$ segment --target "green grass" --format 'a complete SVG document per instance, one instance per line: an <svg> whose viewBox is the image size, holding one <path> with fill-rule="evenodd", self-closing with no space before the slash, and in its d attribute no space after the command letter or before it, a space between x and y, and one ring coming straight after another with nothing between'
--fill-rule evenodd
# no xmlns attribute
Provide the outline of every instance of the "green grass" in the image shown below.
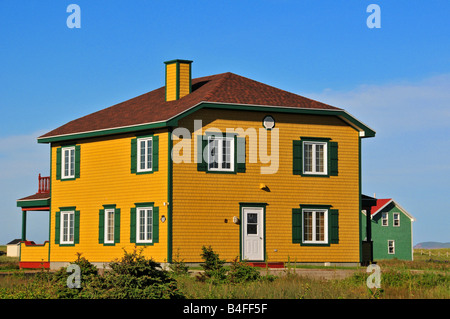
<svg viewBox="0 0 450 319"><path fill-rule="evenodd" d="M17 257L8 257L5 255L1 255L0 258L0 272L11 271L17 271L19 268L19 258ZM6 252L7 250L5 245L1 245L3 246L0 246L0 251L2 251Z"/></svg>
<svg viewBox="0 0 450 319"><path fill-rule="evenodd" d="M187 298L198 299L326 299L370 299L374 298L385 299L450 299L450 284L449 271L450 263L446 255L447 249L440 252L442 259L415 251L414 261L388 260L378 261L381 271L381 289L367 288L366 281L369 274L364 267L344 268L353 270L354 274L344 279L328 280L306 277L294 272L293 264L278 276L272 276L268 278L264 276L259 280L239 284L227 282L215 283L208 281L200 281L194 276L175 276L179 289ZM57 294L49 279L53 274L46 271L41 271L34 275L28 275L22 270L15 269L14 274L0 275L0 298L56 298ZM19 263L16 257L13 261L10 257L1 256L0 261L0 269L7 269ZM338 269L333 267L314 267L308 266L304 268ZM436 250L432 250L433 254L437 254Z"/></svg>

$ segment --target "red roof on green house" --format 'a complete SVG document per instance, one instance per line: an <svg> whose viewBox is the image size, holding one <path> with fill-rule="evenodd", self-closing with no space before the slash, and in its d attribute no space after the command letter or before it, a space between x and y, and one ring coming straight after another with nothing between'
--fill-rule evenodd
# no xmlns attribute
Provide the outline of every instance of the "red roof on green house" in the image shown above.
<svg viewBox="0 0 450 319"><path fill-rule="evenodd" d="M392 198L387 198L389 199L377 199L376 206L372 206L371 209L371 215L373 215L377 213L377 212L383 208L392 201Z"/></svg>

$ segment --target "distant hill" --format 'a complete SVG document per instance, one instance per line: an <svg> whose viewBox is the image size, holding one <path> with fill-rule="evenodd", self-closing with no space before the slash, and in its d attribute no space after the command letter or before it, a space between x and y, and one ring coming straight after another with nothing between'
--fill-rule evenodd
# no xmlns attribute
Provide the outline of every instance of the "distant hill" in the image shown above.
<svg viewBox="0 0 450 319"><path fill-rule="evenodd" d="M422 242L424 243L419 243L414 246L415 249L421 249L419 248L426 249L433 249L446 248L450 248L450 242L445 243L437 242Z"/></svg>

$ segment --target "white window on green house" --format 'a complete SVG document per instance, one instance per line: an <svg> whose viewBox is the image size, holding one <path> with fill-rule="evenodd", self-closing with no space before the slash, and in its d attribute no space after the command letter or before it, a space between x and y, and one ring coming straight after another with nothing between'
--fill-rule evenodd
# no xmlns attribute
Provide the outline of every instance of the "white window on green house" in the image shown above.
<svg viewBox="0 0 450 319"><path fill-rule="evenodd" d="M66 147L62 148L62 177L63 179L70 178L75 178L75 148L74 146L72 147Z"/></svg>
<svg viewBox="0 0 450 319"><path fill-rule="evenodd" d="M105 209L105 213L104 232L105 230L104 237L104 243L114 243L114 239L115 217L115 209Z"/></svg>
<svg viewBox="0 0 450 319"><path fill-rule="evenodd" d="M234 171L234 158L235 154L234 149L234 138L209 136L208 139L208 171Z"/></svg>
<svg viewBox="0 0 450 319"><path fill-rule="evenodd" d="M153 211L152 207L142 207L137 209L137 243L152 243L153 221Z"/></svg>
<svg viewBox="0 0 450 319"><path fill-rule="evenodd" d="M393 216L393 226L395 227L399 227L400 225L400 214L398 213L394 213Z"/></svg>
<svg viewBox="0 0 450 319"><path fill-rule="evenodd" d="M327 222L328 210L303 210L303 243L309 243L313 244L315 243L319 243L323 244L328 242L328 220Z"/></svg>
<svg viewBox="0 0 450 319"><path fill-rule="evenodd" d="M328 161L327 156L327 142L303 142L304 165L303 170L304 174L320 174L327 175L327 165Z"/></svg>
<svg viewBox="0 0 450 319"><path fill-rule="evenodd" d="M61 212L60 223L61 223L60 228L60 244L74 244L74 228L75 222L74 218L75 216L75 212L73 211L63 211Z"/></svg>
<svg viewBox="0 0 450 319"><path fill-rule="evenodd" d="M153 142L152 137L148 137L146 138L139 138L137 141L137 162L138 160L137 171L140 172L147 172L152 171L152 163L153 159L152 156L153 152L152 150L153 146Z"/></svg>
<svg viewBox="0 0 450 319"><path fill-rule="evenodd" d="M382 226L388 226L388 214L387 212L383 212L382 215Z"/></svg>
<svg viewBox="0 0 450 319"><path fill-rule="evenodd" d="M388 240L388 254L395 254L395 241L393 240Z"/></svg>

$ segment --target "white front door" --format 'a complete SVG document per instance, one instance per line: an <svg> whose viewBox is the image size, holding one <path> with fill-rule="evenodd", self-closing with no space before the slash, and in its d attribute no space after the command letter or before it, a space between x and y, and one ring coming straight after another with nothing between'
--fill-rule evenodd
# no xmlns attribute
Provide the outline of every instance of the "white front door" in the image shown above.
<svg viewBox="0 0 450 319"><path fill-rule="evenodd" d="M242 236L242 250L243 254L242 259L252 261L264 261L264 230L263 207L242 207L242 222L241 226Z"/></svg>

